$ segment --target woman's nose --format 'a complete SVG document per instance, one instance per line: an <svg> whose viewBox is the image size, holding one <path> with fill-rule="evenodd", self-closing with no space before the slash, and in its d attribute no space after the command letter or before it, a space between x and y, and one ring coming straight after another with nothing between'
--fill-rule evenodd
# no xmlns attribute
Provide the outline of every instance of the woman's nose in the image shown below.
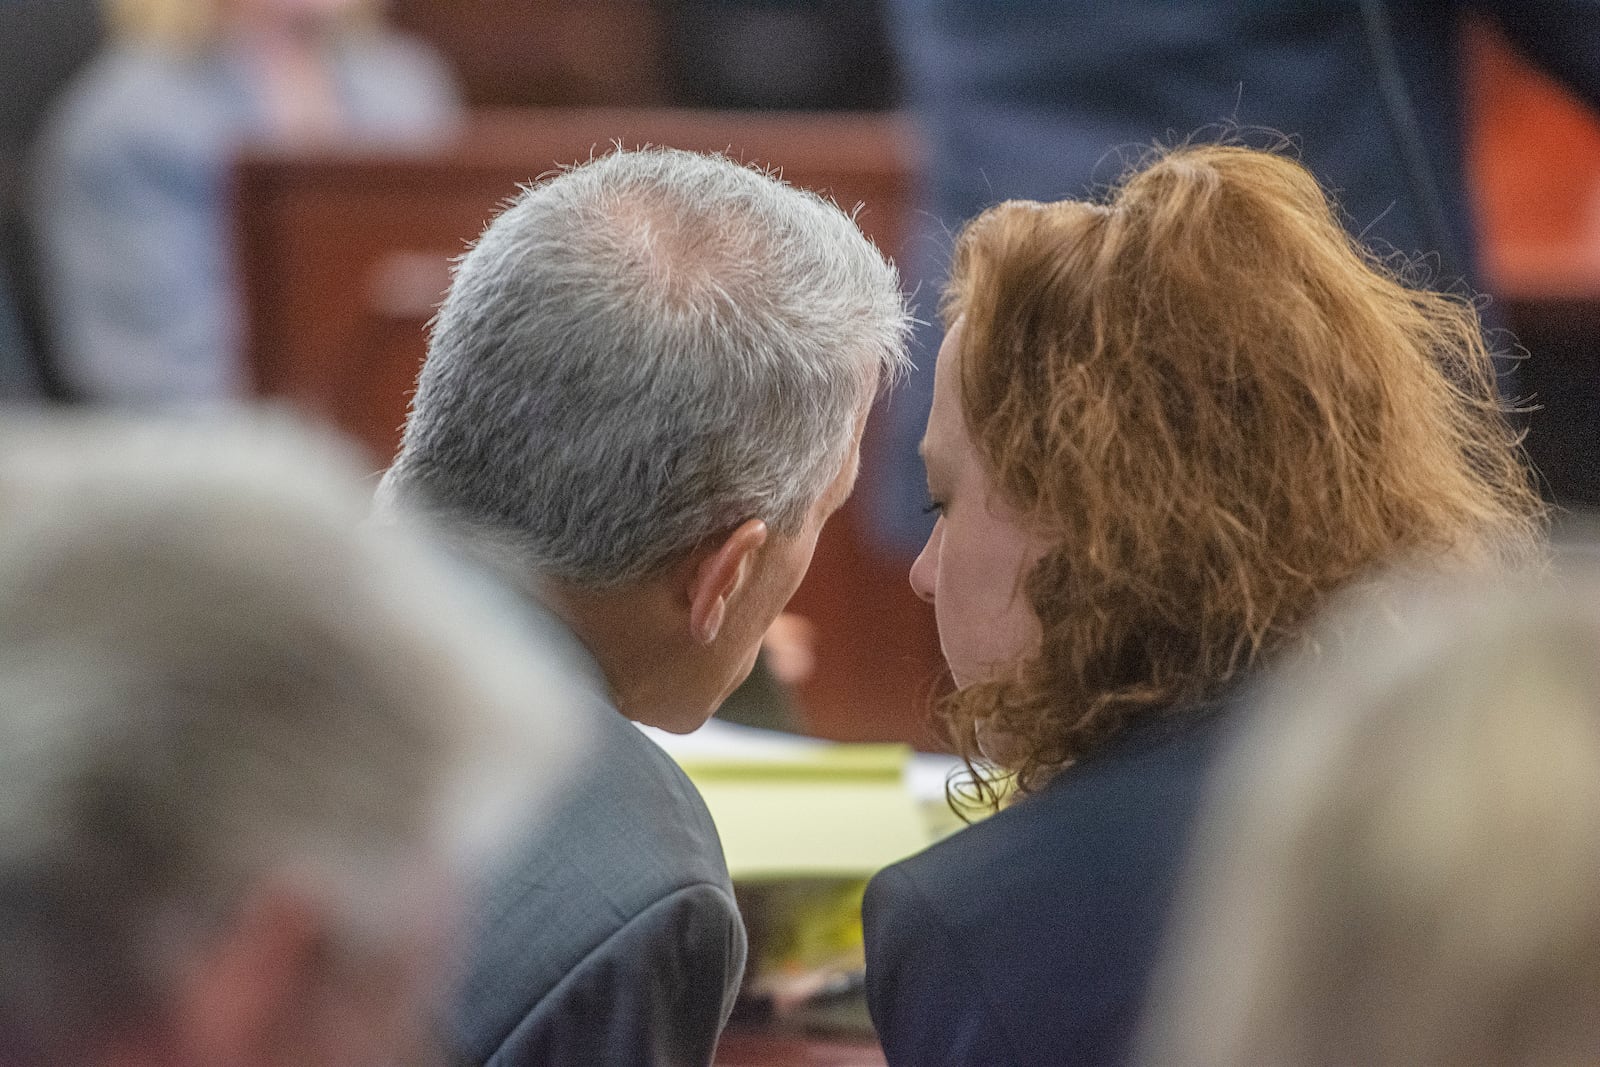
<svg viewBox="0 0 1600 1067"><path fill-rule="evenodd" d="M910 569L909 578L911 586L918 597L928 603L933 604L937 580L937 565L939 542L942 535L943 519L941 518L936 524L927 542Z"/></svg>

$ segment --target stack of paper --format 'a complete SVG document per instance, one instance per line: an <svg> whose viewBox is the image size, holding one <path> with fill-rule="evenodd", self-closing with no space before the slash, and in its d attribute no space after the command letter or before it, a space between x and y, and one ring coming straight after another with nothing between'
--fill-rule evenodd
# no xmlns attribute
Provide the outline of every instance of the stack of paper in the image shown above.
<svg viewBox="0 0 1600 1067"><path fill-rule="evenodd" d="M695 733L679 736L643 727L682 767L701 792L720 833L732 878L745 882L794 878L867 878L876 871L927 846L937 834L924 809L929 798L918 796L937 787L941 807L944 774L960 764L946 757L915 757L908 746L889 744L839 744L732 725L714 720Z"/></svg>

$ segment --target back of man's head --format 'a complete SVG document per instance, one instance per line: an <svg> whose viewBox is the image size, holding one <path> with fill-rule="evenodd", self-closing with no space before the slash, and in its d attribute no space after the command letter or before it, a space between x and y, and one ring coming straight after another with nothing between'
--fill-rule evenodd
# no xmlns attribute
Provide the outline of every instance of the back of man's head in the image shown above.
<svg viewBox="0 0 1600 1067"><path fill-rule="evenodd" d="M95 423L0 434L0 978L0 1063L90 1063L106 1046L131 1041L154 1063L231 1062L228 1042L294 1041L293 1062L324 1063L319 1024L352 1009L351 981L371 981L374 960L406 966L432 926L449 920L444 901L462 840L490 847L569 745L559 719L560 683L448 568L399 531L363 524L364 497L339 455L272 433ZM269 1034L264 1005L274 1001L295 1021ZM397 978L363 1003L370 1008L404 986ZM327 955L294 956L299 935ZM281 970L265 966L272 945L284 950ZM426 1004L400 1003L400 1014L425 1012Z"/></svg>
<svg viewBox="0 0 1600 1067"><path fill-rule="evenodd" d="M754 517L780 535L795 533L849 454L859 422L877 386L903 366L907 318L895 271L837 206L727 158L667 149L605 155L526 190L459 264L451 292L440 314L388 492L491 534L545 575L583 587L604 588L648 577L703 541Z"/></svg>

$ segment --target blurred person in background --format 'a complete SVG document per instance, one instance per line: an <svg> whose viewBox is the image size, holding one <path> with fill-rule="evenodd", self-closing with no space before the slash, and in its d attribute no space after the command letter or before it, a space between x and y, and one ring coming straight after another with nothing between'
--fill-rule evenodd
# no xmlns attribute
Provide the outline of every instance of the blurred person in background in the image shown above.
<svg viewBox="0 0 1600 1067"><path fill-rule="evenodd" d="M37 402L54 389L47 375L49 340L42 320L36 248L27 219L28 162L40 127L54 99L75 74L100 48L102 33L101 0L0 0L0 403Z"/></svg>
<svg viewBox="0 0 1600 1067"><path fill-rule="evenodd" d="M113 41L63 95L37 146L34 220L59 375L72 393L86 400L145 406L176 405L238 397L251 386L243 362L242 317L230 230L229 165L244 147L316 149L359 143L422 144L446 132L459 114L456 88L440 57L423 45L384 29L372 0L109 0Z"/></svg>
<svg viewBox="0 0 1600 1067"><path fill-rule="evenodd" d="M1600 866L1600 571L1592 554L1548 572L1496 583L1432 587L1405 583L1356 599L1318 629L1323 656L1291 665L1254 695L1252 712L1210 787L1174 932L1152 996L1140 1061L1149 1065L1328 1064L1511 1067L1593 1063L1600 1045L1600 903L1593 889Z"/></svg>
<svg viewBox="0 0 1600 1067"><path fill-rule="evenodd" d="M1127 1054L1204 775L1241 683L1271 658L1303 644L1308 622L1329 598L1376 567L1414 557L1436 567L1487 567L1527 555L1538 544L1541 508L1497 402L1489 357L1471 303L1406 285L1346 234L1312 174L1285 156L1233 146L1189 146L1158 153L1099 201L1007 202L980 215L960 235L943 308L947 331L923 448L936 524L910 579L933 608L956 690L938 709L951 739L991 792L1014 785L1014 804L875 877L865 899L868 1005L892 1066L1119 1064Z"/></svg>
<svg viewBox="0 0 1600 1067"><path fill-rule="evenodd" d="M903 366L907 317L895 270L838 206L722 156L649 149L615 152L571 168L521 194L461 261L437 319L398 456L381 487L386 502L455 529L464 551L494 567L592 663L592 698L576 710L598 740L589 767L546 834L530 835L508 870L485 886L470 975L453 1022L461 1059L504 1067L541 1064L709 1065L739 988L748 947L716 829L693 783L633 721L684 734L698 728L752 669L764 636L805 575L823 525L854 487L864 422L876 391Z"/></svg>
<svg viewBox="0 0 1600 1067"><path fill-rule="evenodd" d="M928 519L920 513L922 470L915 451L933 395L934 309L954 232L983 209L1006 199L1088 198L1115 180L1133 154L1191 131L1262 127L1293 139L1299 158L1337 198L1349 228L1377 252L1425 258L1436 289L1482 288L1466 171L1461 36L1470 14L1488 18L1530 60L1600 112L1600 4L1593 0L1406 0L1324 0L1278 3L1230 3L1223 0L1029 0L889 0L891 33L902 67L905 101L921 136L918 229L908 238L902 267L923 296L918 318L930 321L914 345L918 369L888 407L883 447L863 479L877 532L886 548L909 559L928 534ZM1503 388L1509 398L1520 398L1511 361L1501 360Z"/></svg>
<svg viewBox="0 0 1600 1067"><path fill-rule="evenodd" d="M12 1067L56 1065L374 1067L429 1063L462 879L537 815L564 778L578 734L565 712L567 682L511 623L504 604L473 587L405 532L363 524L368 502L349 457L276 432L103 421L60 423L14 420L0 435L0 945L0 1062Z"/></svg>

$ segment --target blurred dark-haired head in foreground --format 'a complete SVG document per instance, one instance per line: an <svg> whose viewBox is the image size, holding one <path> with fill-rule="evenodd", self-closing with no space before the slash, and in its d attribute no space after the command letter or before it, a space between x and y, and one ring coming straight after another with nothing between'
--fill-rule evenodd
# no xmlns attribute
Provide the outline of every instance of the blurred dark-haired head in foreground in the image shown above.
<svg viewBox="0 0 1600 1067"><path fill-rule="evenodd" d="M476 591L405 530L365 524L366 499L345 455L300 441L285 426L230 429L117 422L40 423L0 432L0 966L0 1061L13 1067L47 1064L371 1065L422 1062L461 868L485 856L509 823L525 821L572 747L560 677Z"/></svg>

